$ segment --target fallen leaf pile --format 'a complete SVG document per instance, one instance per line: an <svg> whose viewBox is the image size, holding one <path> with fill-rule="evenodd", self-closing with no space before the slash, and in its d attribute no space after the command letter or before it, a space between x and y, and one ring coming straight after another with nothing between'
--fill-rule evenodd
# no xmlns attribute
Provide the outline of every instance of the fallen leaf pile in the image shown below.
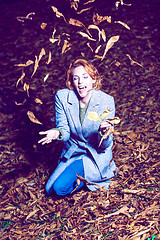
<svg viewBox="0 0 160 240"><path fill-rule="evenodd" d="M0 53L2 70L1 75L1 103L0 124L1 133L0 156L0 239L40 239L59 240L63 239L94 240L112 239L117 240L160 240L160 217L159 202L160 198L159 153L160 146L159 79L159 55L158 26L157 21L150 17L158 8L153 9L150 1L144 0L141 4L129 1L116 1L113 13L118 14L112 16L112 11L97 12L99 5L95 8L96 1L69 0L65 7L65 12L74 13L66 16L60 1L52 2L52 7L47 0L47 11L45 7L44 0L40 0L37 7L37 0L31 0L32 4L17 2L16 8L14 4L1 7L3 11L0 23L5 26L7 31L3 32L4 28L0 28L2 38L1 42L5 50ZM55 142L49 145L41 147L38 143L39 137L38 132L54 127L54 95L57 90L65 87L66 71L69 66L70 62L83 56L98 68L103 80L102 90L114 97L118 119L109 119L120 122L114 128L113 159L117 166L118 172L107 191L100 187L95 193L84 188L65 197L47 196L45 192L45 185L50 175L53 171L60 152L60 143ZM89 114L91 118L97 121L106 118L110 110L106 110L100 117L93 112ZM86 181L78 175L77 183Z"/></svg>

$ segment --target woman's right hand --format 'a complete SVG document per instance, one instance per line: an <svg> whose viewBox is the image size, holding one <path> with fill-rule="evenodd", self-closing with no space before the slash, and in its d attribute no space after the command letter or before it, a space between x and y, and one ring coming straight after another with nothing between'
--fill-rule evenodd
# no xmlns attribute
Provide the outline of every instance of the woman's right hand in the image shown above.
<svg viewBox="0 0 160 240"><path fill-rule="evenodd" d="M46 144L47 142L47 144L51 142L52 140L56 140L58 137L60 133L58 130L54 129L50 129L50 130L39 132L40 135L47 135L45 137L38 141L38 143L42 143L42 145Z"/></svg>

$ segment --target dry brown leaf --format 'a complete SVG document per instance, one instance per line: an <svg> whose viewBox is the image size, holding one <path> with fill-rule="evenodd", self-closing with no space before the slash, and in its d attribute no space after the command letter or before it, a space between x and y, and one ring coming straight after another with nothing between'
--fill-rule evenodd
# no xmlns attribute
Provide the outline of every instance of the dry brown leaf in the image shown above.
<svg viewBox="0 0 160 240"><path fill-rule="evenodd" d="M35 101L36 103L43 104L43 103L40 99L36 98Z"/></svg>
<svg viewBox="0 0 160 240"><path fill-rule="evenodd" d="M119 21L114 21L114 23L118 23L122 25L129 30L130 30L130 28L126 23Z"/></svg>
<svg viewBox="0 0 160 240"><path fill-rule="evenodd" d="M80 14L91 9L93 6L90 7L85 9L81 9L83 10L77 12L77 14Z"/></svg>
<svg viewBox="0 0 160 240"><path fill-rule="evenodd" d="M31 15L35 15L35 13L33 12L30 13L26 15L28 16L22 17L24 16L20 17L17 17L17 20L23 22L25 21L23 20L32 20L32 19Z"/></svg>
<svg viewBox="0 0 160 240"><path fill-rule="evenodd" d="M133 60L129 54L126 54L126 56L130 59L131 63L132 64L136 64L142 67L144 67L142 65L137 62Z"/></svg>
<svg viewBox="0 0 160 240"><path fill-rule="evenodd" d="M102 120L110 113L110 110L106 109L100 116Z"/></svg>
<svg viewBox="0 0 160 240"><path fill-rule="evenodd" d="M54 43L60 39L57 39L49 38L49 41L52 43Z"/></svg>
<svg viewBox="0 0 160 240"><path fill-rule="evenodd" d="M46 76L44 78L44 82L46 82L47 78L48 80L49 74L50 73L46 74Z"/></svg>
<svg viewBox="0 0 160 240"><path fill-rule="evenodd" d="M38 63L45 54L45 50L46 49L42 48L38 58Z"/></svg>
<svg viewBox="0 0 160 240"><path fill-rule="evenodd" d="M49 54L48 59L46 63L47 65L52 61L51 58L51 51L49 51Z"/></svg>
<svg viewBox="0 0 160 240"><path fill-rule="evenodd" d="M114 132L114 127L112 126L110 126L104 134L101 139L99 143L98 147L100 147L104 139L108 137L108 136Z"/></svg>
<svg viewBox="0 0 160 240"><path fill-rule="evenodd" d="M102 45L100 45L96 48L95 53L99 53L98 52Z"/></svg>
<svg viewBox="0 0 160 240"><path fill-rule="evenodd" d="M119 36L114 36L110 38L107 43L106 46L104 53L101 60L103 60L105 56L108 51L114 44L116 42L119 40Z"/></svg>
<svg viewBox="0 0 160 240"><path fill-rule="evenodd" d="M78 8L78 4L79 0L70 0L70 4L71 8L74 8L75 10L76 12Z"/></svg>
<svg viewBox="0 0 160 240"><path fill-rule="evenodd" d="M31 76L31 78L32 78L37 70L38 66L39 66L39 62L37 56L35 56L35 61L34 70Z"/></svg>
<svg viewBox="0 0 160 240"><path fill-rule="evenodd" d="M25 64L15 64L15 66L24 67L26 67L34 63L32 60L28 60Z"/></svg>
<svg viewBox="0 0 160 240"><path fill-rule="evenodd" d="M67 22L63 14L59 12L57 8L53 6L51 6L51 7L54 13L55 12L56 13L56 17L61 18L59 17L63 17L64 21Z"/></svg>
<svg viewBox="0 0 160 240"><path fill-rule="evenodd" d="M42 125L42 123L37 119L33 113L34 112L28 111L27 114L29 118L33 123L40 124Z"/></svg>
<svg viewBox="0 0 160 240"><path fill-rule="evenodd" d="M88 40L95 41L97 40L92 38L87 34L82 32L78 32L80 35L88 39Z"/></svg>
<svg viewBox="0 0 160 240"><path fill-rule="evenodd" d="M93 185L97 187L100 191L105 192L109 192L107 190L103 188L98 186L97 184L90 182L89 182L84 178L81 176L77 174L76 173L77 178L85 184L88 185Z"/></svg>
<svg viewBox="0 0 160 240"><path fill-rule="evenodd" d="M17 106L24 105L25 101L26 103L26 98L22 103L19 103L15 101L15 103Z"/></svg>
<svg viewBox="0 0 160 240"><path fill-rule="evenodd" d="M98 15L100 14L96 13L94 14L92 19L94 24L97 25L99 25L101 22L106 20L107 22L111 23L111 16L103 16L105 17Z"/></svg>
<svg viewBox="0 0 160 240"><path fill-rule="evenodd" d="M24 90L25 91L26 91L29 98L29 84L25 83L24 84L23 88Z"/></svg>
<svg viewBox="0 0 160 240"><path fill-rule="evenodd" d="M41 27L42 31L43 30L46 28L47 24L48 23L42 23L40 27Z"/></svg>
<svg viewBox="0 0 160 240"><path fill-rule="evenodd" d="M35 210L31 212L27 215L26 220L27 220L34 215L39 211L39 209L35 209Z"/></svg>
<svg viewBox="0 0 160 240"><path fill-rule="evenodd" d="M85 1L84 5L88 5L87 4L95 2L95 0L90 0L86 2Z"/></svg>
<svg viewBox="0 0 160 240"><path fill-rule="evenodd" d="M106 42L106 35L104 29L102 29L100 33L104 42Z"/></svg>
<svg viewBox="0 0 160 240"><path fill-rule="evenodd" d="M103 121L105 121L116 124L119 124L121 120L119 117L113 117L115 118L110 118Z"/></svg>
<svg viewBox="0 0 160 240"><path fill-rule="evenodd" d="M89 41L87 44L88 48L89 47L92 52L93 52L92 46L91 48Z"/></svg>
<svg viewBox="0 0 160 240"><path fill-rule="evenodd" d="M21 84L23 84L23 80L25 76L25 74L23 70L22 69L22 74L20 78L17 80L16 86L16 88L21 80Z"/></svg>
<svg viewBox="0 0 160 240"><path fill-rule="evenodd" d="M79 27L83 27L90 36L91 38L92 36L89 31L83 23L78 20L71 18L69 20L69 24Z"/></svg>
<svg viewBox="0 0 160 240"><path fill-rule="evenodd" d="M88 29L94 29L98 30L99 41L100 41L101 31L98 26L92 24L88 26Z"/></svg>

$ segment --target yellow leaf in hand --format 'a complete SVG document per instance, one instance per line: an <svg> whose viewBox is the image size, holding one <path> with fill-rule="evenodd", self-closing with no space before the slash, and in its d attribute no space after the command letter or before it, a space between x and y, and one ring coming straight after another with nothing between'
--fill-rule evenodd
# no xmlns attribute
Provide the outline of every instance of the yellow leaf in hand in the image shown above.
<svg viewBox="0 0 160 240"><path fill-rule="evenodd" d="M91 111L88 113L88 118L93 121L101 121L100 117L99 117L97 112Z"/></svg>
<svg viewBox="0 0 160 240"><path fill-rule="evenodd" d="M101 115L101 119L103 120L110 112L110 110L106 109Z"/></svg>
<svg viewBox="0 0 160 240"><path fill-rule="evenodd" d="M113 117L115 118L106 119L107 122L111 122L115 124L116 124L120 123L121 119L118 117Z"/></svg>

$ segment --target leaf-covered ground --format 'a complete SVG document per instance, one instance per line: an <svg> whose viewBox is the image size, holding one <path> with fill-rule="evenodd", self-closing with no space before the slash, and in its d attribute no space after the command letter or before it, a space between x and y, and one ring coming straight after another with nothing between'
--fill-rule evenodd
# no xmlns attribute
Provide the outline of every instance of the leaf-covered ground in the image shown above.
<svg viewBox="0 0 160 240"><path fill-rule="evenodd" d="M160 227L159 210L160 188L159 170L160 124L159 99L160 87L160 63L159 2L146 0L142 1L119 1L117 10L115 5L116 1L94 1L84 5L85 1L75 1L77 9L71 8L69 1L40 0L16 1L6 1L0 4L1 11L0 18L1 49L0 56L0 75L1 79L0 88L1 93L0 98L0 127L1 131L0 156L0 232L1 239L80 239L147 240L160 239L159 229ZM72 60L83 57L91 61L98 69L103 78L102 90L114 96L116 107L116 116L121 118L120 124L115 126L113 154L119 172L113 181L108 192L91 192L85 188L69 196L58 198L54 196L46 197L44 187L49 176L54 169L62 146L58 142L42 147L37 143L40 138L38 134L39 130L46 130L54 126L54 95L57 90L65 87L66 72ZM101 16L111 16L111 23L106 20L99 23L98 28L106 33L106 43L101 36L99 41L99 30L91 28L89 30L94 41L82 36L78 32L88 33L86 28L94 23L92 17L97 13ZM100 57L104 54L107 41L114 36L119 36L119 40L108 51L102 61ZM80 27L69 24L69 18L77 19L85 25ZM42 124L32 123L27 114L29 110ZM40 60L36 68L36 63L42 48L46 51ZM51 6L55 6L63 16L57 17ZM25 64L29 60L34 62L25 68L16 64ZM95 54L95 50L101 45L99 52ZM47 64L49 57L51 53L51 62ZM125 26L121 23L126 23L130 30ZM83 12L81 9L91 8ZM49 38L57 40L51 42ZM125 5L132 3L132 6ZM122 21L116 24L115 21Z"/></svg>

